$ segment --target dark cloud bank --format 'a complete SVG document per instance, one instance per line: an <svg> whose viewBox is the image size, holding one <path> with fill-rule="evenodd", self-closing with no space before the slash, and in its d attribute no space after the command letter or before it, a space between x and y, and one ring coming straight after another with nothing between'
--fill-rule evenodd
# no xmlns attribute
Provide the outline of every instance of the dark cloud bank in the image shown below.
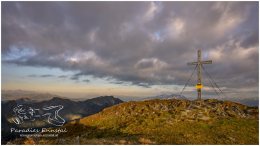
<svg viewBox="0 0 260 146"><path fill-rule="evenodd" d="M258 61L259 57L258 46L258 17L258 2L2 2L2 62L23 65L56 68L78 71L71 79L76 79L80 76L90 75L94 77L112 79L119 83L127 83L143 86L172 84L170 85L183 85L193 69L185 64L190 61L195 61L198 47L202 49L203 59L213 59L213 65L206 65L207 69L223 88L233 90L240 90L254 92L254 96L258 96Z"/></svg>

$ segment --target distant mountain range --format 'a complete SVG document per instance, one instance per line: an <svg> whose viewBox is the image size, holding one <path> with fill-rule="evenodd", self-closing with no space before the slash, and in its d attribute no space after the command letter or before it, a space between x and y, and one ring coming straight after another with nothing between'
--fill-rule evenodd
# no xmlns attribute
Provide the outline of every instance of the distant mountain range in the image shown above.
<svg viewBox="0 0 260 146"><path fill-rule="evenodd" d="M75 101L58 97L54 97L49 100L39 101L32 99L28 98L24 98L15 100L7 100L2 102L2 140L7 141L8 139L13 137L13 135L9 135L10 131L10 127L23 127L23 128L27 127L31 128L44 127L50 127L55 126L47 122L48 119L44 120L46 121L38 120L28 121L28 120L24 123L19 125L15 124L14 120L14 109L21 105L24 107L23 109L18 112L24 111L29 113L25 114L21 115L26 118L32 116L29 114L33 111L30 109L37 109L33 110L34 114L39 114L39 112L37 111L42 111L44 110L36 110L38 109L45 109L52 108L56 106L62 106L62 108L59 112L59 116L63 118L66 122L68 122L72 120L77 119L91 115L101 111L102 110L107 107L109 107L123 102L123 101L119 99L112 96L102 96L82 101ZM52 113L54 115L57 110Z"/></svg>
<svg viewBox="0 0 260 146"><path fill-rule="evenodd" d="M222 101L229 100L235 102L236 102L247 105L248 106L259 106L259 99L257 98L241 98L230 97L226 98L217 98L220 100L224 100ZM197 98L190 99L192 98L188 98L183 95L176 94L170 93L168 94L161 94L156 96L146 97L139 100L134 100L137 101L143 100L160 99L186 99L193 100ZM211 97L212 98L203 98L206 99L215 99Z"/></svg>
<svg viewBox="0 0 260 146"><path fill-rule="evenodd" d="M187 99L185 96L177 94L163 94L155 96L154 96L143 98L143 100L159 99Z"/></svg>
<svg viewBox="0 0 260 146"><path fill-rule="evenodd" d="M74 101L83 101L87 99L85 98L78 98L72 97L74 98L64 97L49 93L38 92L22 90L2 90L2 94L1 101L3 102L9 100L18 100L16 99L27 100L33 102L41 101L45 100L49 100L53 98L54 97L60 97L66 99L70 99ZM124 96L114 96L117 98L121 99L121 100L126 102L129 101L138 101L154 99L187 99L192 100L196 98L189 98L182 95L171 93L163 93L165 94L160 94L155 96L143 97L133 97L130 95L126 97ZM259 106L259 101L258 97L250 98L244 98L228 97L227 99L223 98L219 98L217 99L224 100L228 100L241 103L250 106ZM210 99L215 98L213 97L207 97ZM202 99L206 99L208 98L204 98Z"/></svg>
<svg viewBox="0 0 260 146"><path fill-rule="evenodd" d="M29 99L33 101L38 101L49 100L53 97L57 97L59 95L54 95L54 94L38 92L22 90L2 90L1 93L1 101L13 100L22 99Z"/></svg>

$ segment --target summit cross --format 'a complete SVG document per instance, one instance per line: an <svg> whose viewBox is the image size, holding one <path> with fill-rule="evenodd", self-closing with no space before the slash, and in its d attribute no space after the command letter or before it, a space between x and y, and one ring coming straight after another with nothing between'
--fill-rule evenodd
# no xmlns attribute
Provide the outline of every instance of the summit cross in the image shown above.
<svg viewBox="0 0 260 146"><path fill-rule="evenodd" d="M189 62L188 65L196 65L197 69L197 83L196 87L198 96L197 99L200 100L201 100L202 88L203 87L202 82L202 76L201 71L203 63L204 64L212 64L212 60L202 61L201 58L201 51L199 48L198 53L197 62Z"/></svg>

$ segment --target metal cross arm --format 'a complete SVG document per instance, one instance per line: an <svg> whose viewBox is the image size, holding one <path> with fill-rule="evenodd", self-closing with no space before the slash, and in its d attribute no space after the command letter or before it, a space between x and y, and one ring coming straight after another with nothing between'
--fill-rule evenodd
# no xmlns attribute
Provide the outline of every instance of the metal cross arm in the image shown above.
<svg viewBox="0 0 260 146"><path fill-rule="evenodd" d="M206 61L201 61L201 64L212 64L212 60L208 60ZM190 62L188 63L186 64L188 65L198 65L198 62Z"/></svg>

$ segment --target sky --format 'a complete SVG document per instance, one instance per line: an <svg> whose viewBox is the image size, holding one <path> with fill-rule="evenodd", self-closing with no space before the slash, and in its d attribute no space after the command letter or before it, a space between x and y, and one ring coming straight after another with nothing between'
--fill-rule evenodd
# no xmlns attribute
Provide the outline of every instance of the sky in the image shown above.
<svg viewBox="0 0 260 146"><path fill-rule="evenodd" d="M242 99L258 99L259 81L259 17L258 2L148 2L1 2L1 9L2 16L1 25L1 38L2 90L29 90L54 93L72 97L90 97L104 95L110 95L130 97L143 97L169 93L179 94L192 72L195 66L188 66L187 62L197 61L197 49L202 49L202 60L213 60L213 64L204 66L220 87L227 96ZM183 94L192 97L196 96L196 77L195 75ZM216 96L203 73L203 96Z"/></svg>

